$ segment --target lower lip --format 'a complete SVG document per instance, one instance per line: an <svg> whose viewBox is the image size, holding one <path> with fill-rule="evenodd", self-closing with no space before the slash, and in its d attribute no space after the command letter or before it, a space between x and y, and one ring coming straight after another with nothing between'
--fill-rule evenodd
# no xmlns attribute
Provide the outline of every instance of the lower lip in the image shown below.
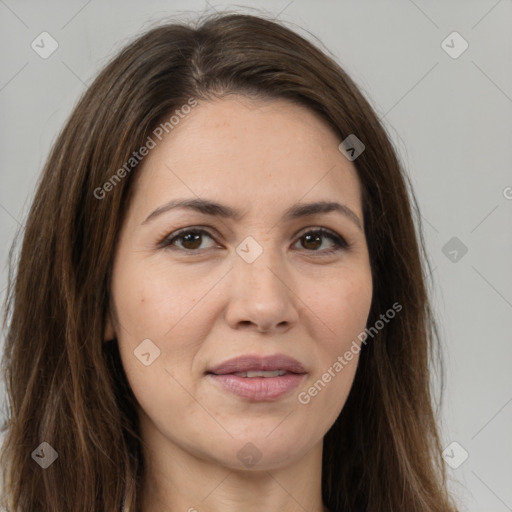
<svg viewBox="0 0 512 512"><path fill-rule="evenodd" d="M257 377L249 378L236 376L232 374L221 375L209 374L211 378L220 384L223 388L232 393L243 398L253 401L274 401L289 393L298 386L306 374L287 373L287 374L275 377Z"/></svg>

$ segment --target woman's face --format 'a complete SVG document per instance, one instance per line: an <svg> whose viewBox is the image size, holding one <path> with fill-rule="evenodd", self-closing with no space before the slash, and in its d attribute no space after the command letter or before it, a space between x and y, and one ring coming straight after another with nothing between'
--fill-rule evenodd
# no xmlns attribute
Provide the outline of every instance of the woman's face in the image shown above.
<svg viewBox="0 0 512 512"><path fill-rule="evenodd" d="M116 335L124 368L138 403L143 438L155 448L190 454L200 459L232 468L279 468L298 460L319 444L345 404L356 370L358 358L353 342L366 325L372 297L372 282L368 251L363 228L361 189L355 167L338 149L340 141L315 113L285 100L263 102L235 97L199 104L150 151L138 169L133 198L123 225L115 256L111 288L116 322L107 326L106 337ZM313 203L339 203L339 208L302 208ZM175 201L195 201L196 207L171 207ZM353 359L339 362L352 347Z"/></svg>

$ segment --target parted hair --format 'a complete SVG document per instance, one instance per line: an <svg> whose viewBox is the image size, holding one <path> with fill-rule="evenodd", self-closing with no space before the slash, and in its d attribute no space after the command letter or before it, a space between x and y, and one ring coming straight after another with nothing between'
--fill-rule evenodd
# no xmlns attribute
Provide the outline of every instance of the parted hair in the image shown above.
<svg viewBox="0 0 512 512"><path fill-rule="evenodd" d="M332 56L298 32L264 15L222 13L196 18L193 22L167 21L135 38L107 63L77 103L52 148L42 172L22 234L20 251L11 251L11 269L4 315L5 345L1 366L8 397L2 450L3 506L9 512L109 512L140 509L141 481L145 469L135 401L120 360L117 344L102 342L109 307L112 259L125 213L128 208L137 165L100 200L97 192L149 137L159 123L192 98L208 102L233 94L262 99L288 99L319 114L341 141L353 133L366 147L354 162L362 188L364 228L369 250L374 293L367 325L373 325L394 302L403 306L399 314L362 347L353 386L341 413L323 440L322 491L324 506L335 512L452 512L456 510L448 491L441 449L438 407L430 379L440 363L438 331L429 301L428 270L414 194L388 134L363 93ZM58 459L44 471L30 455L44 440L58 452Z"/></svg>

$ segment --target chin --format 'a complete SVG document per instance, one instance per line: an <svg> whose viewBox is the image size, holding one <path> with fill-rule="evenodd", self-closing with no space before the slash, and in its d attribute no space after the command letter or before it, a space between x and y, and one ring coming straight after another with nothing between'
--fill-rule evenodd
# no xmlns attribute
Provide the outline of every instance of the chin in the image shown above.
<svg viewBox="0 0 512 512"><path fill-rule="evenodd" d="M272 441L266 432L259 431L253 435L248 433L242 436L236 437L227 443L221 443L225 445L222 453L211 454L212 459L217 463L232 470L255 471L265 471L283 468L297 461L306 454L308 450L312 448L309 443L303 445L299 444L301 440L284 435L279 438Z"/></svg>

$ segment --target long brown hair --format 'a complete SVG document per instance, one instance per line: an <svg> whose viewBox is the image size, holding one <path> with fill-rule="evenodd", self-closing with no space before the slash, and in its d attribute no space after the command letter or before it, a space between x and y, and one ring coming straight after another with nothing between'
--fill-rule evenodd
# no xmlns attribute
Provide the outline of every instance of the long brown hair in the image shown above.
<svg viewBox="0 0 512 512"><path fill-rule="evenodd" d="M202 19L197 24L169 23L152 29L128 45L104 68L79 101L53 147L42 174L26 224L15 276L9 283L4 322L6 337L3 367L10 405L1 460L4 471L4 505L9 512L120 511L127 489L132 488L126 504L135 512L140 504L140 483L144 467L134 398L121 365L116 343L103 343L104 325L110 302L109 285L112 259L137 166L127 171L104 193L98 192L143 144L162 120L193 98L207 101L233 93L258 98L287 98L318 112L342 141L352 133L365 144L365 151L354 161L363 189L364 226L370 255L374 292L368 325L374 325L392 303L403 305L400 314L363 347L353 387L342 412L324 439L322 490L324 505L333 511L412 512L451 512L456 510L448 494L430 375L438 340L428 298L421 229L415 228L415 203L406 176L379 119L356 85L336 62L294 31L265 17L223 13ZM45 441L58 452L58 459L44 471L32 460L31 453Z"/></svg>

